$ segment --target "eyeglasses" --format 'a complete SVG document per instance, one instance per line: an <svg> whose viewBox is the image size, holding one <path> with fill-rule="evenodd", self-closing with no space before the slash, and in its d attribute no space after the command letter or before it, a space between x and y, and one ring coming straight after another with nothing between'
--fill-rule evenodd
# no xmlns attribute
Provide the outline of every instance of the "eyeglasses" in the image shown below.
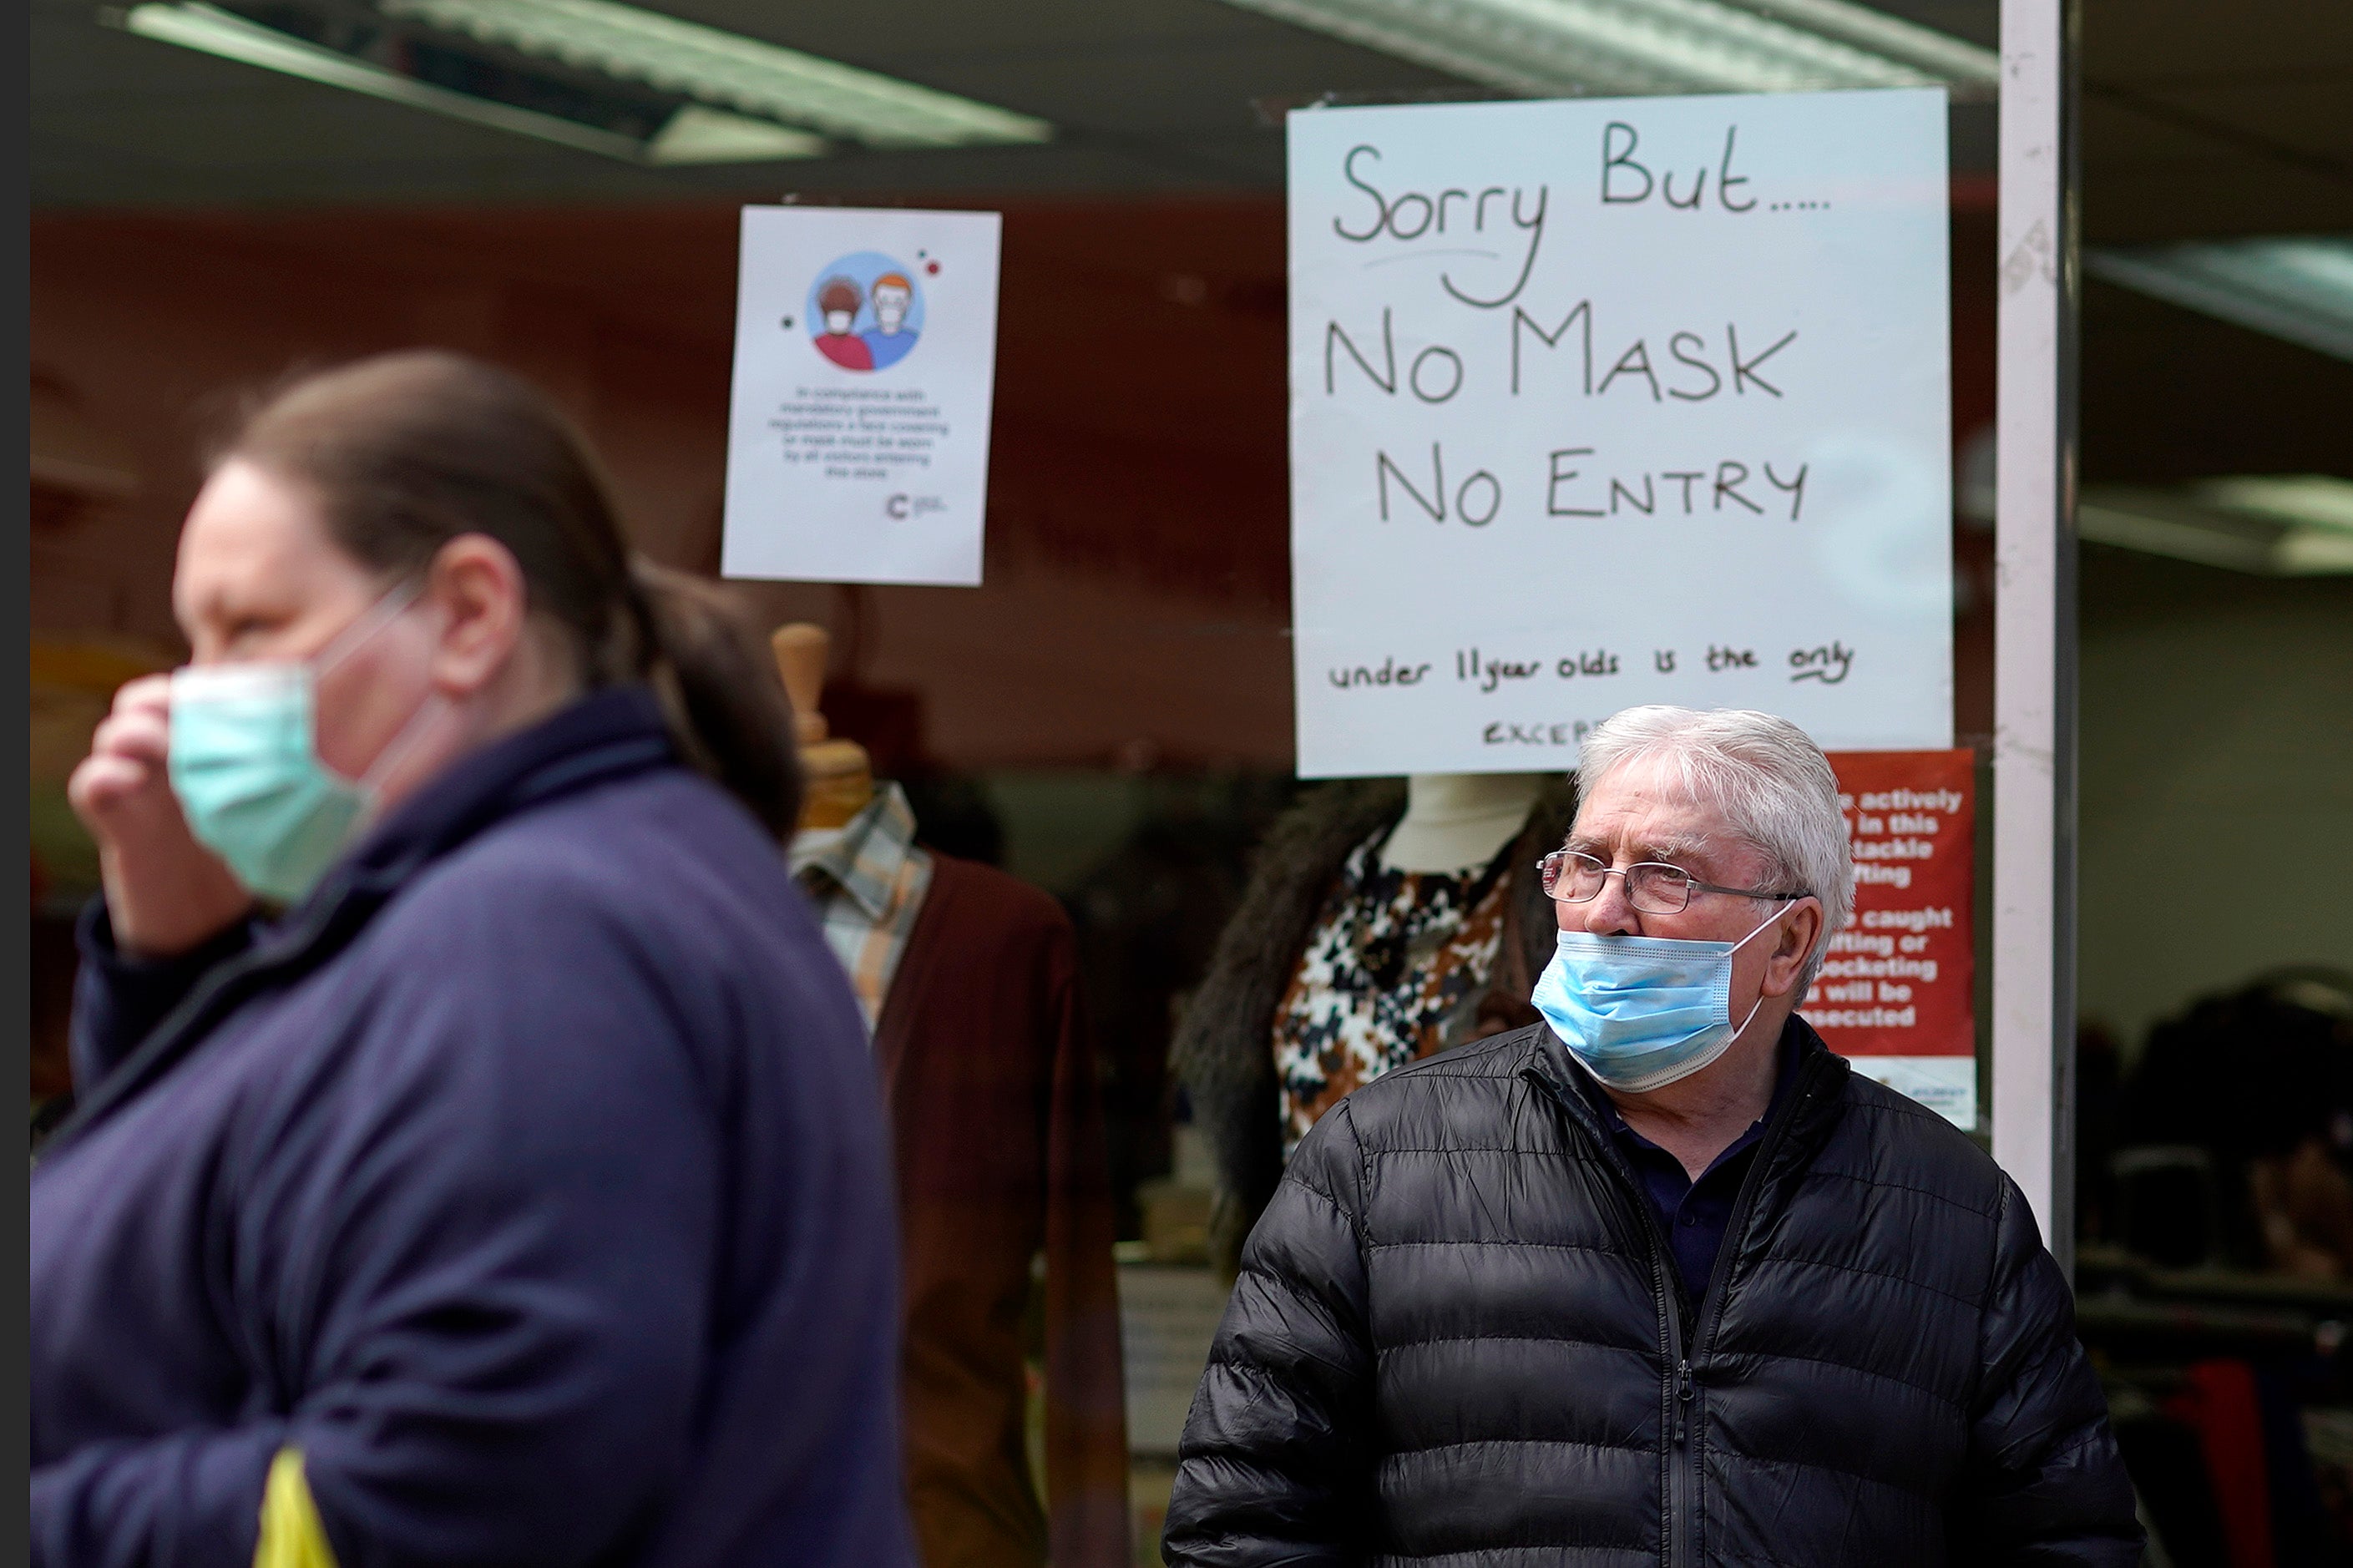
<svg viewBox="0 0 2353 1568"><path fill-rule="evenodd" d="M1720 886L1700 881L1681 868L1661 862L1643 862L1618 870L1584 853L1561 848L1546 856L1537 864L1544 891L1558 903L1581 904L1598 898L1609 876L1622 877L1629 903L1639 912L1657 914L1676 913L1686 909L1694 891L1768 900L1788 900L1812 896L1807 891L1786 892Z"/></svg>

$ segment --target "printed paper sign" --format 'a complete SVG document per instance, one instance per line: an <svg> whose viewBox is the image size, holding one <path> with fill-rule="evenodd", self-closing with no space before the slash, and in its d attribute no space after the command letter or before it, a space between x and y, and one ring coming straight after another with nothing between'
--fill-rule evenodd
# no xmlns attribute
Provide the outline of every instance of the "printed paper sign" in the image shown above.
<svg viewBox="0 0 2353 1568"><path fill-rule="evenodd" d="M965 585L980 584L995 344L1000 217L989 213L747 206L743 216L722 570L729 577Z"/></svg>
<svg viewBox="0 0 2353 1568"><path fill-rule="evenodd" d="M1637 702L1764 709L1791 718L1828 747L1947 746L1951 739L1947 113L1941 90L1904 90L1320 110L1289 117L1293 594L1299 768L1302 776L1566 769L1590 724Z"/></svg>
<svg viewBox="0 0 2353 1568"><path fill-rule="evenodd" d="M1855 1070L1941 1112L1964 1129L1975 1126L1978 1110L1974 1007L1974 763L1969 751L1831 753L1858 871L1854 922L1832 939L1829 955L1800 1011L1833 1050L1852 1058Z"/></svg>

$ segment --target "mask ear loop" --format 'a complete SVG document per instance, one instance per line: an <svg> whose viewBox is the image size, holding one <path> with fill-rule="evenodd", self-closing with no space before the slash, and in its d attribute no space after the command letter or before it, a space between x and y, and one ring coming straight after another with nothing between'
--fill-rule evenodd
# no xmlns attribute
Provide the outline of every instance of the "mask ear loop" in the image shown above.
<svg viewBox="0 0 2353 1568"><path fill-rule="evenodd" d="M427 731L428 720L438 716L448 705L448 700L438 692L428 692L427 696L353 784L368 803L369 815L373 817L377 794L383 782L415 749Z"/></svg>
<svg viewBox="0 0 2353 1568"><path fill-rule="evenodd" d="M1748 934L1733 944L1732 951L1736 952L1764 931L1777 922L1798 900L1795 897L1783 900L1776 910Z"/></svg>
<svg viewBox="0 0 2353 1568"><path fill-rule="evenodd" d="M423 578L412 577L395 586L307 660L314 679L324 676L395 619L424 593Z"/></svg>
<svg viewBox="0 0 2353 1568"><path fill-rule="evenodd" d="M421 596L425 586L423 577L411 577L397 584L309 660L315 692L317 681L389 624ZM430 692L353 785L368 803L368 816L374 816L375 798L382 783L415 749L426 731L427 719L448 705L439 693Z"/></svg>
<svg viewBox="0 0 2353 1568"><path fill-rule="evenodd" d="M1769 927L1777 923L1798 900L1794 899L1786 899L1772 915L1733 946L1735 952ZM1738 1040L1761 1009L1764 998L1760 988L1759 997L1726 1043L1726 1048Z"/></svg>

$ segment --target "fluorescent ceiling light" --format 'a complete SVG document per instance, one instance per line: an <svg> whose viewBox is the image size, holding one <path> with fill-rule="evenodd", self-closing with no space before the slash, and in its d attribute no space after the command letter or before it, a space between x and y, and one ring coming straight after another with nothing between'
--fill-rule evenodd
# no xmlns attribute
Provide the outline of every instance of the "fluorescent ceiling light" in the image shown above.
<svg viewBox="0 0 2353 1568"><path fill-rule="evenodd" d="M204 3L138 5L121 16L119 26L136 35L525 135L631 160L638 157L642 143L625 136L436 87L343 53L310 44Z"/></svg>
<svg viewBox="0 0 2353 1568"><path fill-rule="evenodd" d="M2096 278L2337 357L2353 361L2353 237L2322 236L2274 237L2147 247L2091 248L2084 253L2084 267Z"/></svg>
<svg viewBox="0 0 2353 1568"><path fill-rule="evenodd" d="M2201 481L2192 487L2194 491L2215 504L2291 525L2338 530L2353 537L2353 480L2320 475L2224 478Z"/></svg>
<svg viewBox="0 0 2353 1568"><path fill-rule="evenodd" d="M1597 93L1760 92L1945 85L1958 98L1991 97L2000 79L2000 59L1994 51L1843 0L1758 0L1747 8L1711 0L1229 0L1229 4L1511 92L1534 97Z"/></svg>
<svg viewBox="0 0 2353 1568"><path fill-rule="evenodd" d="M658 165L732 163L801 158L822 154L828 148L822 138L766 121L733 114L694 102L682 106L644 148L643 158Z"/></svg>
<svg viewBox="0 0 2353 1568"><path fill-rule="evenodd" d="M563 63L785 121L881 149L1043 142L1052 130L1042 121L612 0L379 0L381 11Z"/></svg>
<svg viewBox="0 0 2353 1568"><path fill-rule="evenodd" d="M2088 487L2078 504L2078 531L2087 541L2253 574L2283 575L2353 574L2353 480L2317 475L2216 479L2176 489Z"/></svg>
<svg viewBox="0 0 2353 1568"><path fill-rule="evenodd" d="M823 155L847 142L889 150L1043 142L1053 133L1045 121L610 0L380 0L373 5L300 0L259 10L247 0L153 0L101 18L135 34L469 121L638 163L666 165L765 161Z"/></svg>

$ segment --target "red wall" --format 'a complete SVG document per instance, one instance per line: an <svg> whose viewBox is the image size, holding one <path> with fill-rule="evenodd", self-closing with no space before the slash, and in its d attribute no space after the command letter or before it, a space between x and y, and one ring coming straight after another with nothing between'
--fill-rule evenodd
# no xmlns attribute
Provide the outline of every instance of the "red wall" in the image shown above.
<svg viewBox="0 0 2353 1568"><path fill-rule="evenodd" d="M761 587L750 591L765 616L859 622L860 678L924 692L932 749L962 766L1135 759L1282 764L1289 756L1281 209L1276 202L1008 208L987 587L978 590ZM200 404L299 364L427 342L509 363L548 386L584 421L611 466L643 548L673 563L716 569L734 282L733 208L42 217L33 226L32 357L136 447L148 482L137 500L36 538L33 620L40 632L117 631L168 640L171 540L195 484Z"/></svg>
<svg viewBox="0 0 2353 1568"><path fill-rule="evenodd" d="M1007 205L986 587L975 590L761 585L746 590L764 617L827 620L849 643L836 662L865 685L919 691L928 750L949 765L1289 763L1282 209L1271 199ZM35 533L33 623L40 634L115 632L171 641L168 587L176 522L192 494L206 405L298 365L427 342L483 354L531 374L566 403L606 454L643 549L671 563L716 570L734 280L733 207L40 216L32 225L32 363L72 388L90 416L132 442L146 479L137 499ZM1992 416L1992 225L1978 193L1965 193L1955 223L1955 426L1963 434ZM1964 534L1957 729L1966 736L1989 730L1989 541Z"/></svg>

